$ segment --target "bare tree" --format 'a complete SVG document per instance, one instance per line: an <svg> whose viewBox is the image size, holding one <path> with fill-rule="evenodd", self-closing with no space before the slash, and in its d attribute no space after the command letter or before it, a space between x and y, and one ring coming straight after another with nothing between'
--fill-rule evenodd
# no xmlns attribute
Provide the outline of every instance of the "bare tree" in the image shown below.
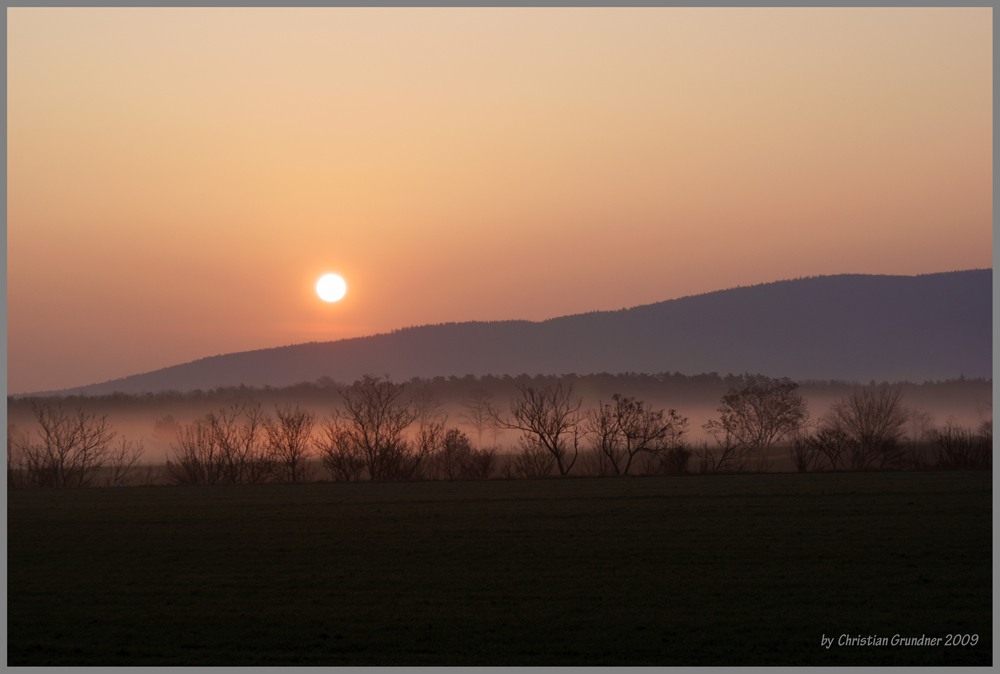
<svg viewBox="0 0 1000 674"><path fill-rule="evenodd" d="M340 393L344 401L344 410L333 415L327 425L327 440L321 443L321 454L327 466L340 470L355 457L360 458L372 481L402 480L410 470L406 462L414 457L414 448L405 436L406 429L418 418L403 396L404 385L392 383L388 376L382 378L366 375L359 381Z"/></svg>
<svg viewBox="0 0 1000 674"><path fill-rule="evenodd" d="M992 468L992 429L981 429L977 432L950 423L934 434L935 468L939 470L988 470Z"/></svg>
<svg viewBox="0 0 1000 674"><path fill-rule="evenodd" d="M788 455L795 466L798 472L805 472L815 469L819 453L809 434L800 430L793 434L788 450Z"/></svg>
<svg viewBox="0 0 1000 674"><path fill-rule="evenodd" d="M222 480L223 466L211 427L203 420L198 420L191 424L180 427L177 432L176 445L172 444L173 460L168 459L164 468L165 475L173 484L206 485L216 484Z"/></svg>
<svg viewBox="0 0 1000 674"><path fill-rule="evenodd" d="M365 467L365 461L362 455L361 446L354 441L347 424L337 423L334 419L330 419L324 426L325 437L318 442L321 460L335 481L350 482L360 481L364 473Z"/></svg>
<svg viewBox="0 0 1000 674"><path fill-rule="evenodd" d="M410 398L410 403L417 427L413 435L410 452L400 463L399 474L395 479L420 479L431 463L431 458L440 448L445 436L447 417L443 410L444 406L428 382L417 388Z"/></svg>
<svg viewBox="0 0 1000 674"><path fill-rule="evenodd" d="M719 447L718 457L713 462L715 471L730 469L746 469L747 457L756 451L762 454L777 442L799 430L807 422L808 416L805 400L797 391L798 385L787 378L776 379L746 373L741 385L732 389L723 397L719 409L720 419L707 422L704 426L715 438Z"/></svg>
<svg viewBox="0 0 1000 674"><path fill-rule="evenodd" d="M489 414L499 427L521 431L523 435L522 458L540 450L550 454L561 476L565 476L573 466L579 454L579 426L583 418L579 412L582 402L579 398L573 398L571 386L563 390L561 382L554 387L546 386L539 388L523 385L516 385L521 397L510 402L510 417L503 416L490 405Z"/></svg>
<svg viewBox="0 0 1000 674"><path fill-rule="evenodd" d="M602 477L622 474L621 463L624 452L623 439L614 412L614 407L599 402L597 408L589 410L585 416L582 425L585 433L591 436L591 452L586 459L586 463L595 474ZM627 458L631 463L632 455Z"/></svg>
<svg viewBox="0 0 1000 674"><path fill-rule="evenodd" d="M485 431L492 429L494 433L494 445L496 441L496 427L494 419L490 414L492 396L484 389L478 388L471 391L469 395L469 401L463 404L464 412L459 415L466 423L477 432L477 446L482 448L482 438Z"/></svg>
<svg viewBox="0 0 1000 674"><path fill-rule="evenodd" d="M821 423L821 431L832 437L836 437L843 447L846 458L841 465L848 470L863 470L902 467L905 456L902 440L909 415L901 403L903 394L902 388L885 384L859 387L833 406Z"/></svg>
<svg viewBox="0 0 1000 674"><path fill-rule="evenodd" d="M276 461L267 442L266 419L258 404L249 405L245 403L221 409L216 413L209 413L206 418L212 432L222 466L223 481L232 484L258 484L268 481L275 473Z"/></svg>
<svg viewBox="0 0 1000 674"><path fill-rule="evenodd" d="M9 442L20 465L26 485L40 487L82 487L91 485L101 470L112 457L111 443L116 435L108 423L106 415L99 417L95 414L88 414L79 409L74 413L66 413L60 405L53 407L46 403L39 405L32 402L32 409L39 427L36 431L37 441L33 440L29 434L9 435Z"/></svg>
<svg viewBox="0 0 1000 674"><path fill-rule="evenodd" d="M432 458L441 448L446 438L445 416L429 420L418 419L418 427L411 443L411 450L403 459L396 479L418 479L424 477L424 472L432 462Z"/></svg>
<svg viewBox="0 0 1000 674"><path fill-rule="evenodd" d="M139 461L144 453L144 446L141 440L136 443L127 441L122 437L120 443L109 453L108 468L108 484L114 486L123 486L128 485L139 470Z"/></svg>
<svg viewBox="0 0 1000 674"><path fill-rule="evenodd" d="M696 451L696 455L700 458L699 472L704 473L714 473L726 471L742 471L748 468L746 458L753 448L739 443L735 436L730 433L721 432L714 434L715 446L711 448L707 442L703 442Z"/></svg>
<svg viewBox="0 0 1000 674"><path fill-rule="evenodd" d="M850 470L852 458L854 454L854 441L842 428L821 422L813 435L802 435L795 440L802 445L800 452L812 458L814 470Z"/></svg>
<svg viewBox="0 0 1000 674"><path fill-rule="evenodd" d="M258 484L269 481L275 474L277 463L268 441L266 428L268 420L257 404L241 403L209 413L205 418L179 428L173 450L173 460L168 460L164 469L167 477L176 484Z"/></svg>
<svg viewBox="0 0 1000 674"><path fill-rule="evenodd" d="M298 407L292 409L289 404L282 407L276 407L276 421L267 420L265 427L269 449L276 462L276 473L279 479L293 483L310 480L314 473L314 467L308 463L312 455L312 432L316 419L316 415Z"/></svg>
<svg viewBox="0 0 1000 674"><path fill-rule="evenodd" d="M587 414L583 426L585 432L593 437L592 445L594 450L606 460L598 460L599 471L607 467L616 475L626 475L637 456L643 453L656 457L677 446L686 429L687 419L679 416L675 410L654 410L643 402L614 393L612 404L600 403Z"/></svg>

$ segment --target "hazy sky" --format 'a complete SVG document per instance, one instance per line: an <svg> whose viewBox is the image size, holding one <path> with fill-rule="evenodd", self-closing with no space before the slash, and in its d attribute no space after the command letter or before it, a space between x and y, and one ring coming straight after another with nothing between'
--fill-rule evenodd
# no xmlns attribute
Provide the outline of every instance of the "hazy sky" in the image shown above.
<svg viewBox="0 0 1000 674"><path fill-rule="evenodd" d="M992 266L992 9L476 9L153 9L9 8L8 13L8 391L14 393L90 384L222 353L364 335L417 324L472 320L533 319L633 306L714 290L809 275L846 273L915 274ZM315 295L315 280L332 270L349 283L345 299L328 305Z"/></svg>

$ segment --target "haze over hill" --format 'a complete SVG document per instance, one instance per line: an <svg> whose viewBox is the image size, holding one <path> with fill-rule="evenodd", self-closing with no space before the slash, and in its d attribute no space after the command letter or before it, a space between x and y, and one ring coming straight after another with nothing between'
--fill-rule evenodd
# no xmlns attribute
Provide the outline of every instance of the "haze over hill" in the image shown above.
<svg viewBox="0 0 1000 674"><path fill-rule="evenodd" d="M992 376L992 269L911 276L842 275L805 278L730 289L617 311L606 311L560 317L539 322L515 321L453 323L405 328L391 333L324 343L310 343L216 356L116 380L52 393L132 393L215 388L219 386L284 386L325 376L348 383L367 373L388 374L398 381L417 376L647 372L753 372L799 380L817 379L913 381Z"/></svg>

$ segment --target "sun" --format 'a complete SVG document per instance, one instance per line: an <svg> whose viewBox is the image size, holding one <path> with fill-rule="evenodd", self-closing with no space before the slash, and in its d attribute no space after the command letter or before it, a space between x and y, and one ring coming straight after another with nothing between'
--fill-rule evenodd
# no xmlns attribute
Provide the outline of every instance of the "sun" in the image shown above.
<svg viewBox="0 0 1000 674"><path fill-rule="evenodd" d="M320 278L316 285L316 291L320 298L327 302L336 302L343 298L346 292L347 287L343 278L336 274L327 274Z"/></svg>

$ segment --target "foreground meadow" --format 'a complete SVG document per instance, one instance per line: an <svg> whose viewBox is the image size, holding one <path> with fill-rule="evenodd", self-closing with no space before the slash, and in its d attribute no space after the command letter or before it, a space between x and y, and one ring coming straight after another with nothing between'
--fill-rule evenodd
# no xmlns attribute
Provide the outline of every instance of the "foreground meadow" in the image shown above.
<svg viewBox="0 0 1000 674"><path fill-rule="evenodd" d="M992 664L992 484L990 472L894 472L849 474L764 474L643 478L237 486L8 491L8 665L983 665ZM888 638L977 634L975 646L838 646L840 636Z"/></svg>

